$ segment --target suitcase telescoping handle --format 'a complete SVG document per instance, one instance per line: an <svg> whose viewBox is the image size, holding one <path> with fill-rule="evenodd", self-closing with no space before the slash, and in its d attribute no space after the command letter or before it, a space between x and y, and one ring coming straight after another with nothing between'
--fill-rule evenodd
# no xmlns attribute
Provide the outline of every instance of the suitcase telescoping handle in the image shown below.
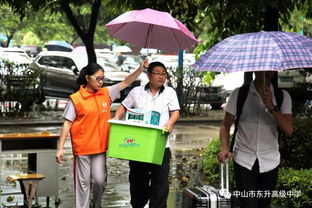
<svg viewBox="0 0 312 208"><path fill-rule="evenodd" d="M221 185L220 183L221 188L219 192L221 196L224 196L226 198L230 197L229 186L229 162L227 158L224 162L220 164L220 169ZM225 187L224 184L224 178L225 180ZM224 168L225 170L225 176L224 173Z"/></svg>

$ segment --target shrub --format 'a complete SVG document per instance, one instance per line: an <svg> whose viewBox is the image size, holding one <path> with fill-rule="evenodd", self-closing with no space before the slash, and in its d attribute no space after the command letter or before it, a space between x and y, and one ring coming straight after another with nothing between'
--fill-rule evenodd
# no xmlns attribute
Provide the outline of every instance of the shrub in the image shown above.
<svg viewBox="0 0 312 208"><path fill-rule="evenodd" d="M294 117L311 117L312 115L311 101L312 99L312 83L306 82L308 83L297 83L296 87L287 89L287 90L291 96L293 105L293 109L292 109Z"/></svg>
<svg viewBox="0 0 312 208"><path fill-rule="evenodd" d="M25 112L29 112L31 104L35 101L38 93L38 88L37 90L40 74L42 73L38 70L33 70L29 69L28 64L17 64L4 60L0 59L0 104L8 107L1 107L1 116L22 116Z"/></svg>
<svg viewBox="0 0 312 208"><path fill-rule="evenodd" d="M295 132L290 136L280 135L279 142L280 146L281 158L281 167L291 167L295 169L299 169L303 168L306 169L312 167L312 162L309 155L312 155L312 130L311 128L312 124L312 120L310 119L312 115L312 107L311 103L312 99L312 83L300 83L294 88L290 88L288 91L292 97L293 107L294 126Z"/></svg>
<svg viewBox="0 0 312 208"><path fill-rule="evenodd" d="M217 154L219 153L220 149L220 139L218 138L214 139L209 142L207 148L204 153L203 156L202 166L203 168L205 179L206 179L208 184L217 187L219 187L220 181L220 164L217 158ZM229 161L229 173L230 187L233 187L234 182L233 181L233 168L232 161Z"/></svg>
<svg viewBox="0 0 312 208"><path fill-rule="evenodd" d="M299 169L303 168L306 169L312 167L312 161L310 157L312 154L312 119L307 117L302 118L294 118L294 126L295 130L293 135L289 136L281 135L279 139L280 148L281 156L281 167L290 167L295 169Z"/></svg>
<svg viewBox="0 0 312 208"><path fill-rule="evenodd" d="M281 190L295 195L289 195L285 197L279 197L274 199L274 203L281 205L281 207L305 208L312 208L312 169L307 169L295 170L291 168L280 168L279 173L279 178L277 184L276 190Z"/></svg>

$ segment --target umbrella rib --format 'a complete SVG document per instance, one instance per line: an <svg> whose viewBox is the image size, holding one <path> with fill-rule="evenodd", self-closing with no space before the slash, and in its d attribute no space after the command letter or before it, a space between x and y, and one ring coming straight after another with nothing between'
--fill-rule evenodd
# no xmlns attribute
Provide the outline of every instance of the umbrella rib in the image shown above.
<svg viewBox="0 0 312 208"><path fill-rule="evenodd" d="M150 47L150 43L151 39L150 35L153 29L153 24L150 24L148 29L147 32L147 36L145 37L147 37L145 41L144 47L148 46L146 47L149 48Z"/></svg>
<svg viewBox="0 0 312 208"><path fill-rule="evenodd" d="M174 37L175 42L176 46L177 49L178 47L179 52L182 51L180 45L179 46L178 40L174 32L172 32L176 29L171 29L173 30L170 30L172 34ZM178 32L179 32L179 31L178 30Z"/></svg>
<svg viewBox="0 0 312 208"><path fill-rule="evenodd" d="M120 27L119 27L114 31L111 33L111 36L114 37L114 35L120 31L126 24L127 23L122 23Z"/></svg>

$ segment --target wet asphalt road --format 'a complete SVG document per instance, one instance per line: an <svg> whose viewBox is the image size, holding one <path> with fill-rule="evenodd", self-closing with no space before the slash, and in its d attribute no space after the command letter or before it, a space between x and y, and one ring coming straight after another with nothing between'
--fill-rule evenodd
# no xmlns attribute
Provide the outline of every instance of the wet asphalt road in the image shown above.
<svg viewBox="0 0 312 208"><path fill-rule="evenodd" d="M176 124L174 131L170 137L172 155L170 177L170 192L168 202L168 208L172 208L181 207L181 189L186 186L190 187L194 185L198 179L198 174L197 169L201 159L200 154L212 138L218 137L218 133L220 122L216 121L204 122L185 122ZM129 203L130 199L128 177L128 161L112 158L108 158L108 182L103 199L102 207L131 207ZM62 202L57 206L54 205L54 197L51 197L50 207L68 208L73 206L73 158L71 152L71 145L68 137L65 147L65 162L59 166L59 198ZM60 133L61 125L57 125L39 126L35 127L31 126L21 126L17 127L13 126L0 129L0 133L23 132L37 132L48 131L52 133ZM16 165L10 165L2 164L2 189L13 189L12 185L7 183L5 175L18 170L23 170L24 165L22 161ZM39 202L45 208L45 199L40 198ZM2 198L2 203L7 204L7 195ZM187 181L181 181L186 176L188 176ZM16 202L22 198L15 197Z"/></svg>

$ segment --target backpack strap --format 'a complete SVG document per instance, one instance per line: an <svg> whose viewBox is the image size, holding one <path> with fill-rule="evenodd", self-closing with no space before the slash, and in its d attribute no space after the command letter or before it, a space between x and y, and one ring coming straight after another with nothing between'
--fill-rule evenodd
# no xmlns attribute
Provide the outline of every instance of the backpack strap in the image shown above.
<svg viewBox="0 0 312 208"><path fill-rule="evenodd" d="M273 86L274 88L274 95L277 103L277 107L279 111L281 107L281 106L283 102L283 97L284 99L283 95L284 97L282 90L278 88Z"/></svg>
<svg viewBox="0 0 312 208"><path fill-rule="evenodd" d="M230 150L230 152L233 152L233 148L235 143L235 140L238 129L238 125L239 121L242 111L243 107L247 97L249 90L250 84L246 84L248 85L243 85L239 90L237 99L236 112L235 124L234 131L231 141ZM283 102L283 93L281 89L277 89L279 88L273 86L274 88L274 95L277 103L277 107L280 111L281 106Z"/></svg>
<svg viewBox="0 0 312 208"><path fill-rule="evenodd" d="M230 152L233 152L233 149L235 141L236 134L238 130L238 125L239 121L242 111L242 109L244 105L246 99L249 91L250 84L246 84L239 88L238 96L237 98L236 111L235 126L233 136L232 136L230 148Z"/></svg>

